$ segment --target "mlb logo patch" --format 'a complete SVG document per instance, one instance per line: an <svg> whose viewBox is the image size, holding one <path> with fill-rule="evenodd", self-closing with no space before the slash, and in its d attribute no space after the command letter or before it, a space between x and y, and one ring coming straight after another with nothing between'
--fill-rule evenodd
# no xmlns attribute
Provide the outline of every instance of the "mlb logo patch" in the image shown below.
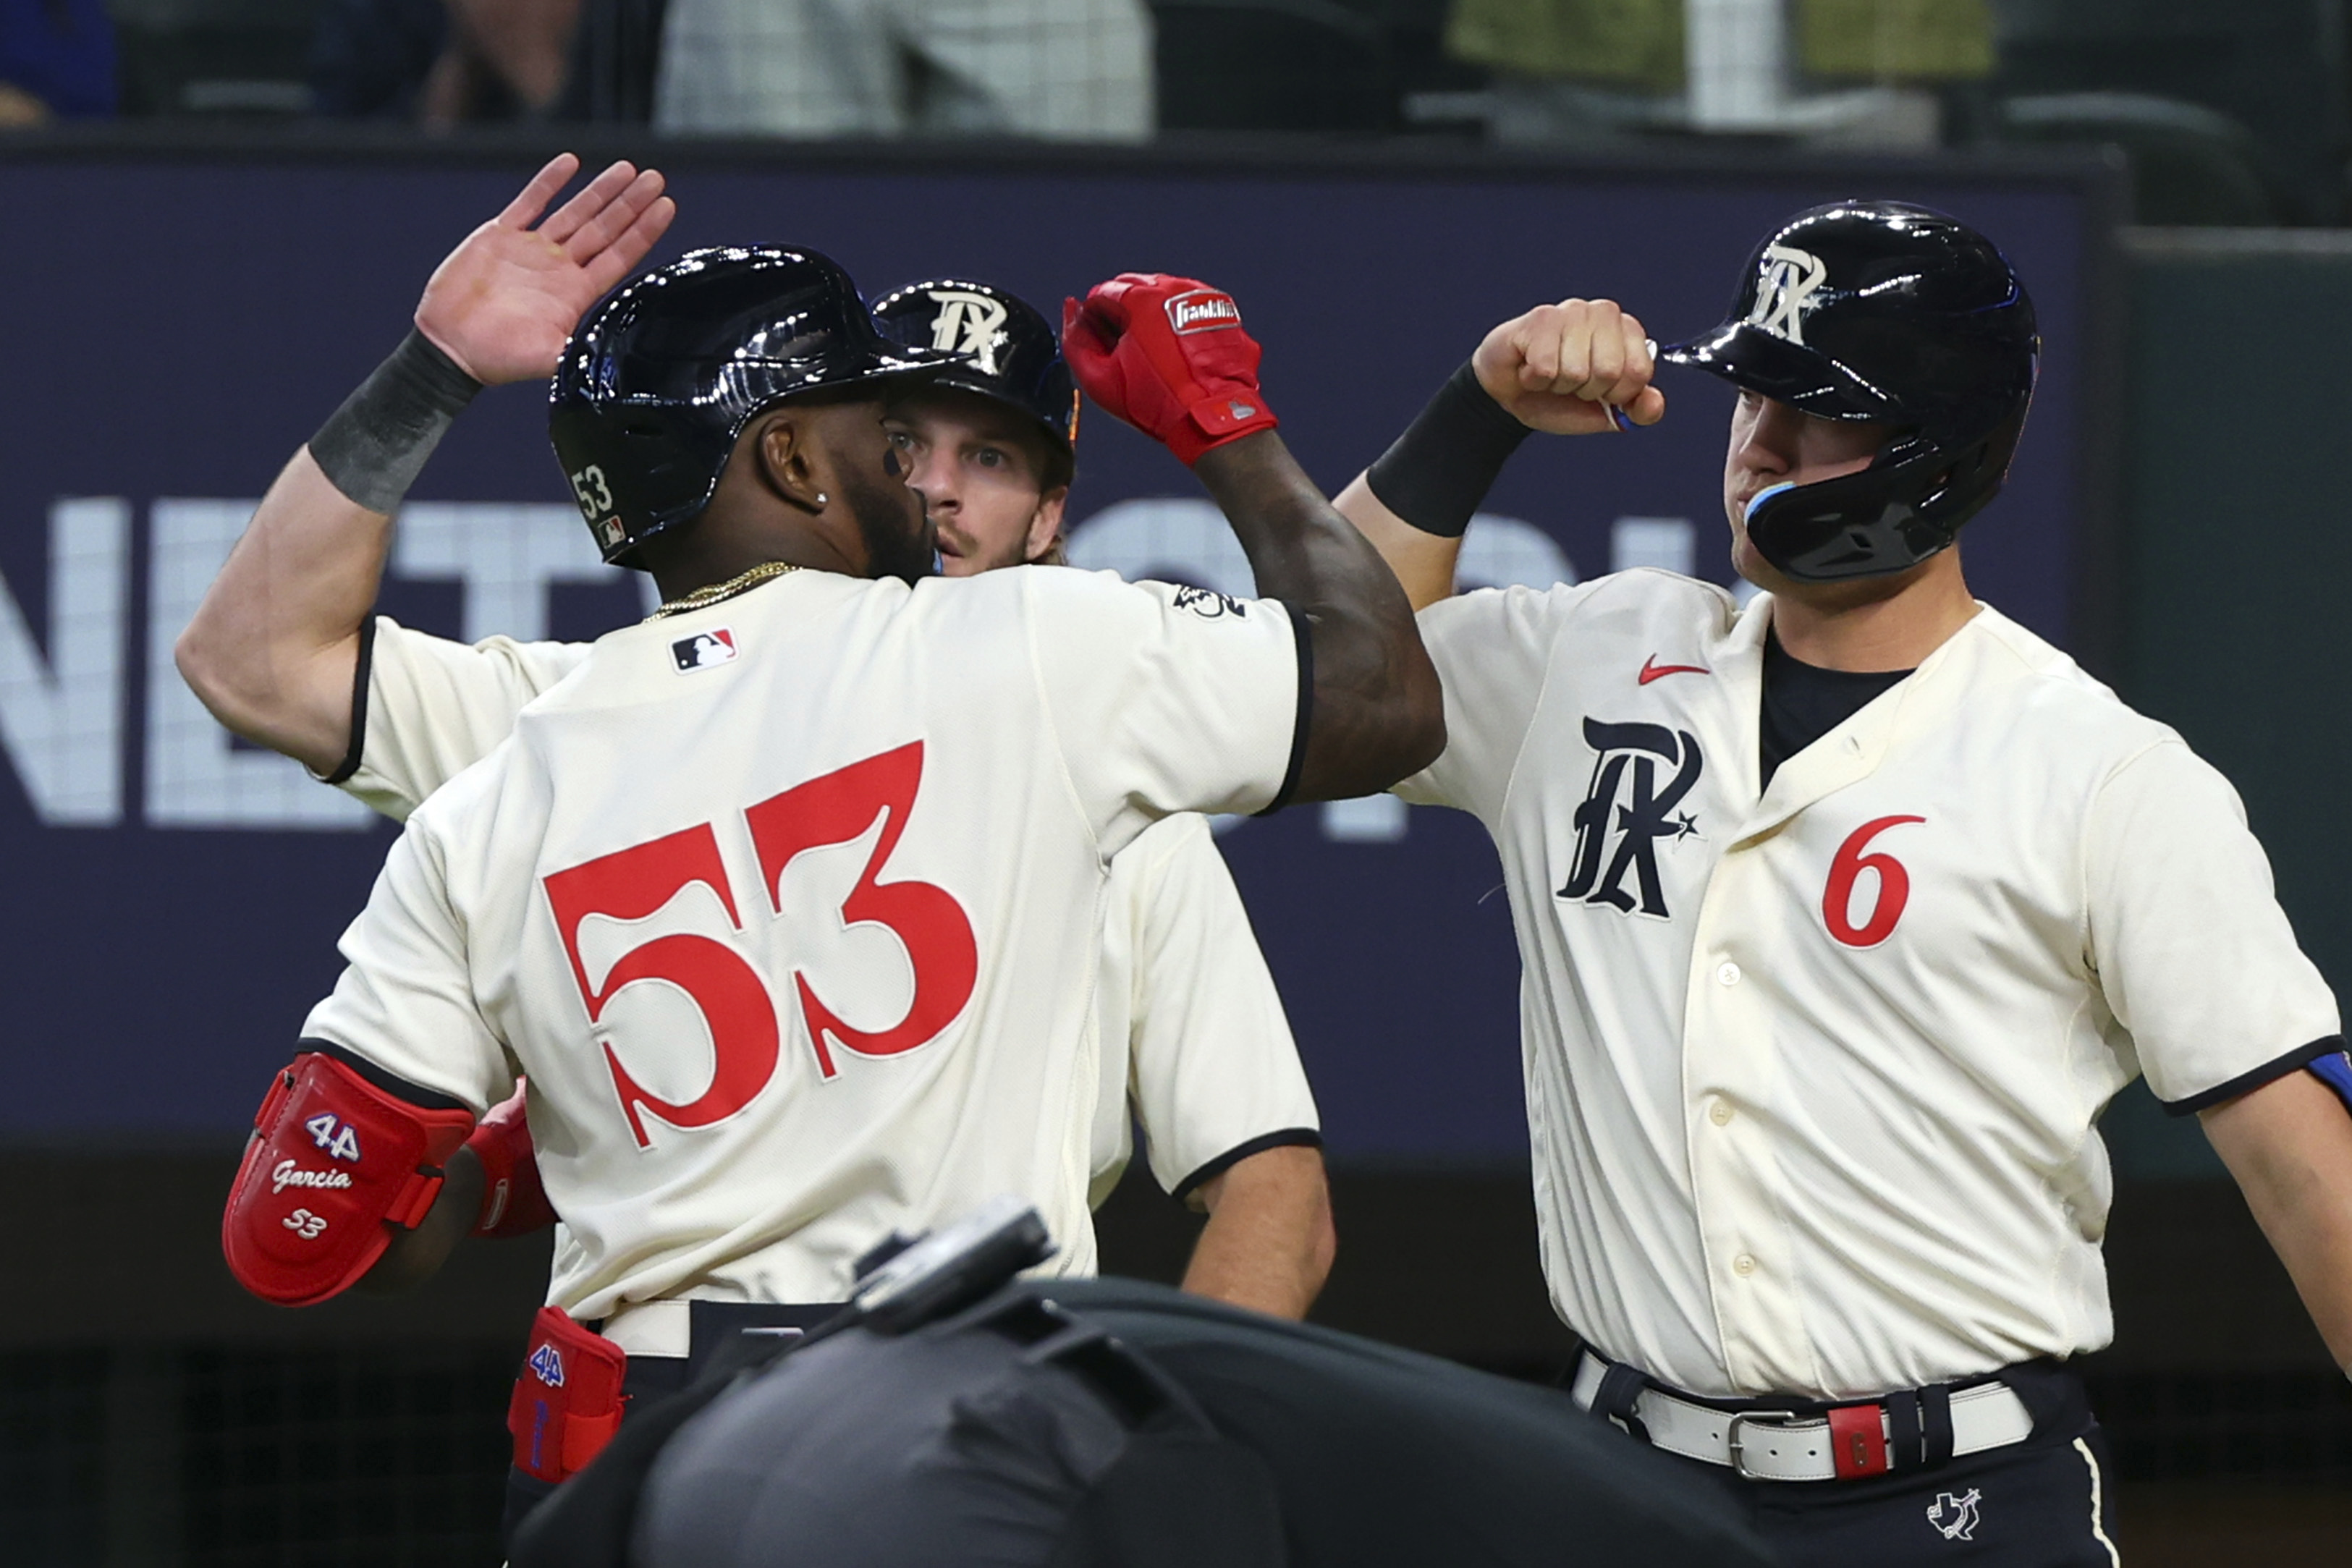
<svg viewBox="0 0 2352 1568"><path fill-rule="evenodd" d="M723 627L675 640L670 645L675 669L682 674L733 662L740 654L732 631Z"/></svg>
<svg viewBox="0 0 2352 1568"><path fill-rule="evenodd" d="M541 1343L528 1358L529 1368L542 1383L551 1387L562 1387L565 1381L564 1368L560 1352L552 1343Z"/></svg>
<svg viewBox="0 0 2352 1568"><path fill-rule="evenodd" d="M1202 289L1173 296L1166 301L1165 308L1173 330L1179 336L1213 330L1240 328L1241 320L1237 307L1230 296L1216 290Z"/></svg>
<svg viewBox="0 0 2352 1568"><path fill-rule="evenodd" d="M608 551L617 548L625 541L626 534L625 526L617 516L611 516L594 523L593 529L602 548Z"/></svg>

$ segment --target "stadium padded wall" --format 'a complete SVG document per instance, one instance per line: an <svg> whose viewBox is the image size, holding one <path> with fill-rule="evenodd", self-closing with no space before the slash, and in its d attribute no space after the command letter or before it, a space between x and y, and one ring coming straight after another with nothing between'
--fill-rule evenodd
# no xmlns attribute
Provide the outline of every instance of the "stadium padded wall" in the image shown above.
<svg viewBox="0 0 2352 1568"><path fill-rule="evenodd" d="M2352 995L2352 821L2341 809L2352 772L2352 643L2345 636L2352 580L2352 506L2344 461L2352 432L2352 233L2210 229L2125 231L2128 412L2118 519L2124 591L2118 687L2127 701L2174 727L2234 784L2272 862L2281 899L2301 941L2342 998ZM2189 1125L2158 1125L2151 1108L2127 1103L2110 1116L2110 1141L2137 1175L2221 1175L2219 1164Z"/></svg>

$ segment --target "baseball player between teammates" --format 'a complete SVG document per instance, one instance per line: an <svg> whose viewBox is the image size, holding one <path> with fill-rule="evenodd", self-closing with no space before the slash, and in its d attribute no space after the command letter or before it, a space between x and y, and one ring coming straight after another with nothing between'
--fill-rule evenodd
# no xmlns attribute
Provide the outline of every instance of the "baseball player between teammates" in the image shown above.
<svg viewBox="0 0 2352 1568"><path fill-rule="evenodd" d="M1115 864L1103 939L1101 1099L1094 1113L1093 1197L1106 1197L1129 1157L1130 1101L1160 1185L1210 1214L1184 1280L1190 1290L1286 1316L1303 1314L1329 1267L1332 1239L1312 1103L1277 996L1232 882L1201 817L1185 814L1151 827ZM446 642L373 615L396 496L373 511L329 488L298 454L193 622L178 651L192 685L230 728L293 757L396 820L505 737L521 706L586 658L586 644ZM876 306L877 325L900 344L952 352L958 361L897 395L885 430L933 520L943 573L950 576L1058 557L1076 423L1076 394L1049 325L1022 300L984 285L944 281L897 289ZM556 160L499 219L470 236L439 270L420 308L420 359L437 340L496 381L542 379L577 317L656 240L671 212L658 174L614 165L534 232L532 225L575 165ZM543 1223L520 1100L488 1120L470 1145L488 1170L480 1234L512 1235ZM450 382L453 406L471 393L467 377ZM1087 1239L1070 1238L1065 1259L1084 1260Z"/></svg>
<svg viewBox="0 0 2352 1568"><path fill-rule="evenodd" d="M1524 1053L1543 1260L1557 1311L1585 1342L1573 1397L1734 1495L1791 1563L1977 1562L2113 1566L2106 1448L2066 1359L2108 1343L2112 1326L2100 1249L2112 1189L2096 1114L2138 1072L2172 1113L2200 1117L2339 1362L2352 1365L2352 1123L2323 1081L2346 1071L2336 1002L2295 942L2233 790L2171 730L2133 712L2053 647L1969 594L1957 533L1998 491L2026 418L2040 346L2027 290L1993 244L1946 215L1894 203L1849 202L1801 213L1756 249L1727 323L1662 355L1736 386L1722 490L1737 571L1762 591L1745 608L1714 585L1650 570L1558 588L1454 592L1455 554L1475 506L1528 431L1597 434L1664 417L1644 329L1612 302L1571 300L1504 322L1340 501L1405 584L1445 690L1446 752L1396 792L1475 814L1501 852L1522 959Z"/></svg>
<svg viewBox="0 0 2352 1568"><path fill-rule="evenodd" d="M930 612L933 515L964 570L1047 554L1057 535L1074 397L1045 325L1008 296L969 286L903 291L885 305L898 329L982 350L903 350L880 337L840 270L806 252L699 252L631 286L579 329L557 375L556 440L608 558L647 566L670 597L654 621L585 649L453 646L366 620L309 644L267 618L372 596L387 515L475 383L544 372L575 313L648 248L668 215L656 182L616 169L529 236L571 166L561 161L437 272L420 313L476 374L414 337L289 467L181 652L198 689L234 727L320 767L412 826L346 948L356 963L270 1098L224 1227L230 1259L249 1287L289 1304L427 1272L468 1221L494 1233L545 1217L529 1191L530 1137L511 1103L473 1125L528 1067L532 1124L565 1232L540 1338L625 1374L636 1392L681 1382L707 1340L747 1322L803 1325L841 1298L852 1260L891 1230L921 1228L999 1189L1034 1199L1079 1272L1093 1261L1087 1207L1124 1158L1129 1078L1163 1182L1201 1190L1213 1211L1188 1282L1271 1312L1303 1312L1330 1256L1311 1100L1231 883L1192 808L1251 809L1364 788L1433 741L1437 699L1393 580L1244 408L1255 363L1210 364L1198 420L1160 393L1175 444L1208 481L1286 558L1266 570L1317 616L1070 573L1008 574ZM573 1378L578 1443L530 1456L542 1481L576 1469L616 1413ZM484 750L496 756L445 794L439 787Z"/></svg>

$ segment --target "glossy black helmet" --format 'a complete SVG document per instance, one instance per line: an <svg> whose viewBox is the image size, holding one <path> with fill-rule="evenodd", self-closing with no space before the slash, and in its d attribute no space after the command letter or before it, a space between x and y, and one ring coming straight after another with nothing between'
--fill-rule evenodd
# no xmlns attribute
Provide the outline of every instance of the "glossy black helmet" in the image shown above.
<svg viewBox="0 0 2352 1568"><path fill-rule="evenodd" d="M1075 449L1079 396L1051 323L1024 299L994 286L950 278L908 284L881 298L872 308L877 325L886 337L906 349L953 355L955 362L934 378L934 383L967 391L1012 405L1035 419L1066 452Z"/></svg>
<svg viewBox="0 0 2352 1568"><path fill-rule="evenodd" d="M1704 337L1664 350L1663 360L1704 369L1744 389L1823 418L1890 423L1900 431L1865 471L1808 486L1773 486L1749 502L1747 521L1750 541L1778 570L1801 581L1839 580L1906 570L1950 546L1959 528L1998 493L2021 431L2035 382L2040 345L2032 305L2017 274L1992 243L1948 215L1904 203L1846 201L1799 213L1757 248L1727 321Z"/></svg>
<svg viewBox="0 0 2352 1568"><path fill-rule="evenodd" d="M551 382L551 439L604 560L625 565L638 543L692 520L708 505L743 428L755 415L786 398L934 370L944 356L903 351L880 334L845 271L814 251L763 247L716 247L698 250L635 280L595 308L572 334Z"/></svg>

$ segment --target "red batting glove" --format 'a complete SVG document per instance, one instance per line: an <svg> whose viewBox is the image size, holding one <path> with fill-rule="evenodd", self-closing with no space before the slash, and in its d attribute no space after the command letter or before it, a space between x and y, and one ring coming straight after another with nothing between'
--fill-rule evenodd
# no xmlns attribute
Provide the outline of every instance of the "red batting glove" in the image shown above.
<svg viewBox="0 0 2352 1568"><path fill-rule="evenodd" d="M520 1082L512 1097L488 1111L466 1143L481 1163L485 1176L482 1203L471 1233L476 1236L502 1239L532 1233L552 1225L557 1218L545 1196L526 1118L525 1105L526 1085Z"/></svg>
<svg viewBox="0 0 2352 1568"><path fill-rule="evenodd" d="M1259 392L1260 347L1243 329L1238 309L1229 296L1197 280L1162 274L1127 274L1091 288L1084 303L1066 298L1062 342L1064 356L1082 389L1104 409L1167 445L1188 466L1216 446L1277 425Z"/></svg>

